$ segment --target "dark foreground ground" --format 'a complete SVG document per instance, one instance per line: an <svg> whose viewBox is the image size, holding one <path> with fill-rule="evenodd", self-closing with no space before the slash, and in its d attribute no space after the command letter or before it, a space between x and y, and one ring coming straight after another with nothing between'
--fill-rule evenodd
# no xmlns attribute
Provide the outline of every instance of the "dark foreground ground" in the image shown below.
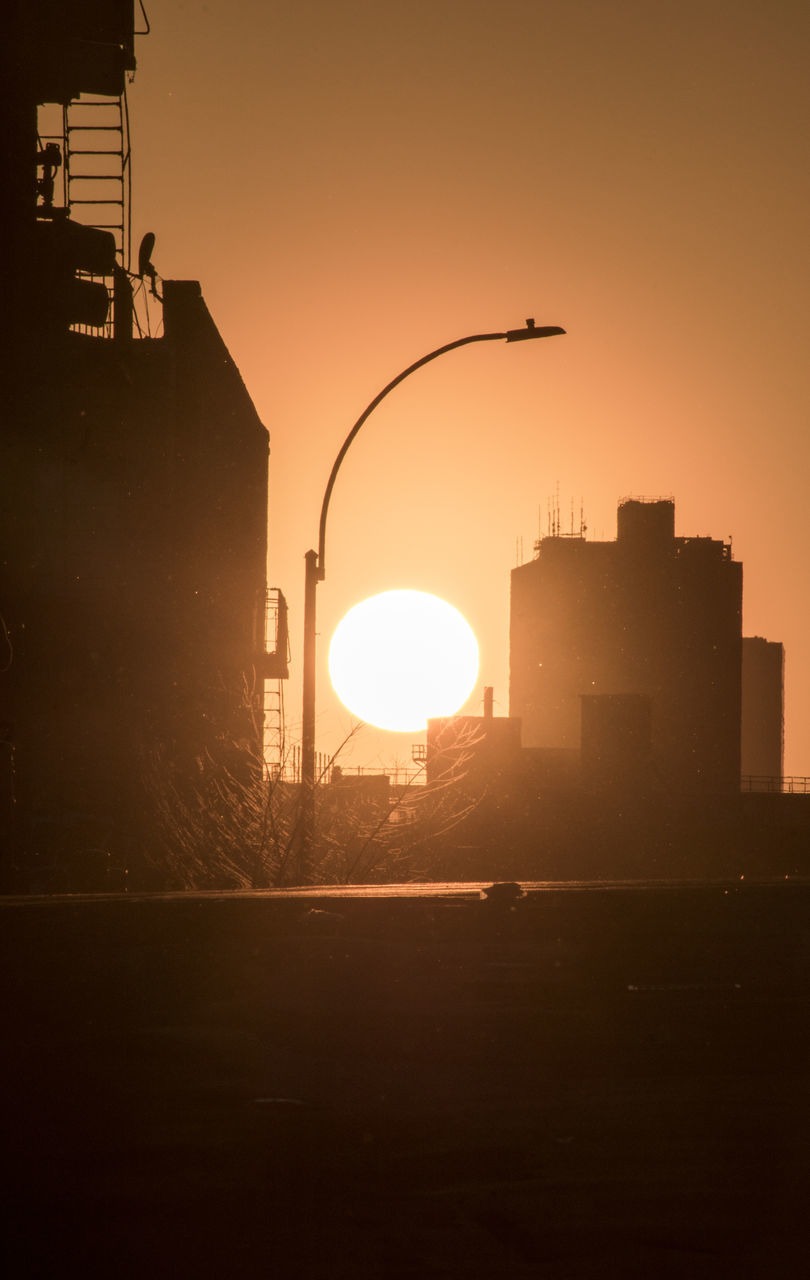
<svg viewBox="0 0 810 1280"><path fill-rule="evenodd" d="M0 904L4 986L3 1109L7 1131L4 1241L11 1254L10 1276L343 1277L788 1277L810 1273L810 885L730 885L537 890L507 911L468 896L347 898L251 896L4 900Z"/></svg>

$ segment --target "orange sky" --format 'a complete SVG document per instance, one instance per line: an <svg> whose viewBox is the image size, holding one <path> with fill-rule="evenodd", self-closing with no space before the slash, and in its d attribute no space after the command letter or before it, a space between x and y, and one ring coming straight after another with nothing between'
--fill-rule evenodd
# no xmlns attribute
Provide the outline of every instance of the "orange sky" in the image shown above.
<svg viewBox="0 0 810 1280"><path fill-rule="evenodd" d="M413 375L370 419L347 457L330 506L327 580L319 589L319 748L331 748L351 721L328 689L325 650L345 610L370 593L398 586L432 590L460 608L479 636L482 684L494 684L496 715L508 712L508 579L520 537L528 559L547 499L559 484L564 514L582 496L591 537L614 538L616 500L625 494L676 496L676 533L732 538L745 570L744 632L784 641L787 657L786 773L810 774L810 613L806 559L810 389L807 369L810 8L801 0L441 0L147 0L152 35L138 41L139 68L129 94L134 148L133 244L149 229L157 235L154 263L165 278L197 278L271 436L270 577L290 601L294 672L286 693L291 727L299 723L303 555L315 543L321 498L334 456L357 415L389 379L428 350L466 334L521 325L527 316L566 327L569 336L531 344L470 346ZM354 742L350 765L409 759L411 737L367 732Z"/></svg>

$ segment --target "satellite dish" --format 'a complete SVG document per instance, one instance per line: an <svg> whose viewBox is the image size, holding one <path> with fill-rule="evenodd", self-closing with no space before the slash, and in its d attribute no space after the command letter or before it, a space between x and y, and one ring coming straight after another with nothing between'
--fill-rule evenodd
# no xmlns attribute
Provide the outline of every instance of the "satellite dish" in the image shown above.
<svg viewBox="0 0 810 1280"><path fill-rule="evenodd" d="M155 235L151 232L147 232L143 237L141 241L138 253L138 275L142 278L147 275L154 279L155 271L151 264L151 259L155 244Z"/></svg>
<svg viewBox="0 0 810 1280"><path fill-rule="evenodd" d="M151 261L151 257L155 244L155 234L149 231L143 237L140 244L138 255L138 275L142 281L146 276L150 282L150 290L153 296L162 302L162 298L157 289L157 272Z"/></svg>

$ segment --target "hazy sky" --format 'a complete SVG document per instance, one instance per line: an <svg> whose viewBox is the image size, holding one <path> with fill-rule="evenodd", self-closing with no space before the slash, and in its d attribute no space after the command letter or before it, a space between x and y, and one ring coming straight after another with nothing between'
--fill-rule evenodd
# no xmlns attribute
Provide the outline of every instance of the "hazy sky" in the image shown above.
<svg viewBox="0 0 810 1280"><path fill-rule="evenodd" d="M396 586L432 590L460 608L480 638L483 684L495 686L496 715L508 712L508 580L519 538L529 559L542 511L558 483L564 517L582 497L590 536L614 538L616 502L623 495L675 495L677 533L729 538L744 567L744 632L784 641L787 655L786 772L810 775L810 616L808 569L808 166L810 10L805 0L340 0L147 0L153 34L138 41L139 68L130 92L134 155L133 239L156 232L154 262L164 278L197 278L271 436L270 578L290 599L294 673L286 694L291 725L300 722L301 608L305 551L316 543L321 496L336 452L360 411L391 377L432 348L466 334L518 326L529 316L567 328L567 337L515 346L489 343L453 353L408 380L370 419L347 457L330 506L326 581L319 589L319 747L330 747L350 720L329 690L325 655L333 628L348 608L368 594ZM368 732L355 742L350 765L409 758L411 737Z"/></svg>

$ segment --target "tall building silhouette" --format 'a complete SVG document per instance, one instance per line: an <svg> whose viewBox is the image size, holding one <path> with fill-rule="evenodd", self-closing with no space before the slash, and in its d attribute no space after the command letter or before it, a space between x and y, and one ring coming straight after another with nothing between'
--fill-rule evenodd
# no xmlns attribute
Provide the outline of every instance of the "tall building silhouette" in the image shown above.
<svg viewBox="0 0 810 1280"><path fill-rule="evenodd" d="M742 651L742 773L745 778L759 780L758 784L752 781L749 785L773 788L783 773L784 741L783 721L784 717L784 649L781 643L758 637L744 637Z"/></svg>
<svg viewBox="0 0 810 1280"><path fill-rule="evenodd" d="M604 744L608 718L634 726L626 741L649 742L650 771L646 784L668 790L720 793L739 789L740 769L742 565L732 559L730 544L712 538L675 536L675 503L670 499L626 499L619 503L617 540L592 543L580 535L553 534L538 541L536 558L512 570L510 632L510 716L521 718L523 747L580 749L584 699L607 698L602 704L585 703L589 745L598 731ZM640 695L649 700L648 713L643 706L616 695Z"/></svg>
<svg viewBox="0 0 810 1280"><path fill-rule="evenodd" d="M31 1L14 5L4 33L6 94L4 182L10 214L3 283L9 326L0 351L4 386L0 600L0 822L6 882L31 887L101 887L93 867L124 866L154 837L155 787L192 785L207 760L218 758L237 776L256 769L262 748L265 678L285 675L286 635L267 637L266 561L268 436L195 281L160 281L150 257L155 237L144 237L138 262L130 262L125 79L135 64L133 4L124 0ZM58 135L44 137L42 104L55 104ZM147 296L155 324L147 329L137 313Z"/></svg>

